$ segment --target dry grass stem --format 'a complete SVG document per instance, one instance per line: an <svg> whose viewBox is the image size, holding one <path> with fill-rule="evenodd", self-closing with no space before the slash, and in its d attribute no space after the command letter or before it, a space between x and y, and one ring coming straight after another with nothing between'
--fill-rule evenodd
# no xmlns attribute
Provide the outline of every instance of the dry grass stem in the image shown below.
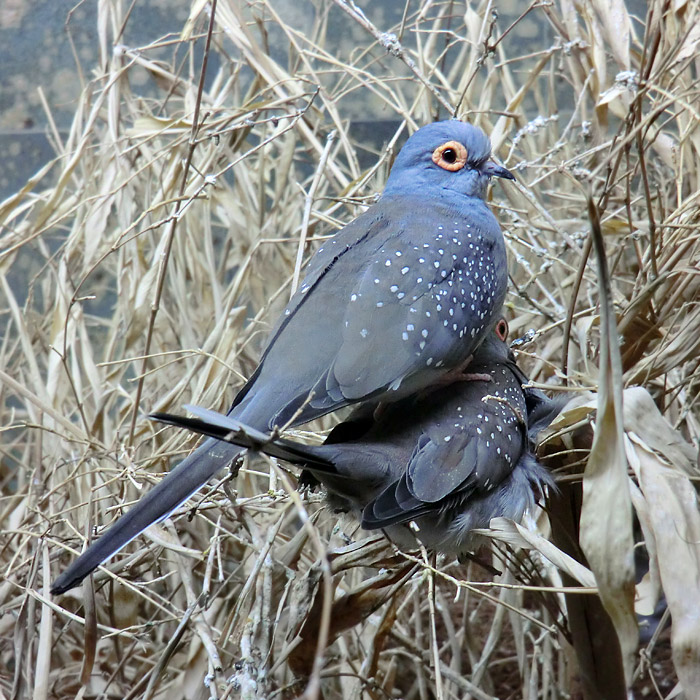
<svg viewBox="0 0 700 700"><path fill-rule="evenodd" d="M55 156L0 206L0 394L2 398L0 586L3 697L256 698L562 698L576 696L586 673L646 697L667 698L677 682L689 698L700 685L700 641L695 620L700 603L700 519L696 492L700 433L700 2L535 0L511 11L488 0L463 4L444 0L391 3L193 0L180 36L154 37L148 45L128 46L130 3L116 0L97 4L99 62L81 68L84 86L69 130L60 131L42 95ZM559 479L565 499L521 526L493 523L495 578L479 567L404 552L326 508L319 494L298 494L294 471L250 455L235 479L205 492L129 546L81 588L51 601L48 583L101 527L106 526L196 443L193 437L146 421L148 411L178 411L185 402L223 410L255 367L270 326L296 287L309 253L377 198L401 142L416 126L454 114L483 128L492 139L495 157L515 173L518 183L495 183L490 196L509 248L511 282L506 311L521 364L537 386L550 387L571 400L542 438L541 457ZM664 599L673 623L637 637L634 613L657 613ZM591 236L589 195L599 253L610 275L602 295ZM293 435L317 442L338 418L330 416ZM592 652L585 626L604 637L606 662ZM586 495L578 533L581 481Z"/></svg>

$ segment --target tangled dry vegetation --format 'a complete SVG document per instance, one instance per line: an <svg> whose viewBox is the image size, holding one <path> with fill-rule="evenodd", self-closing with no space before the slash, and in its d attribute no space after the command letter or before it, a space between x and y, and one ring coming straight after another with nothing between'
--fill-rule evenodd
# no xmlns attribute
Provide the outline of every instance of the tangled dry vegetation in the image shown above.
<svg viewBox="0 0 700 700"><path fill-rule="evenodd" d="M140 47L123 45L129 2L99 4L100 61L89 75L69 135L50 129L57 157L0 207L2 458L0 625L1 697L261 698L305 696L333 698L544 698L619 696L626 683L649 697L666 697L679 682L690 698L700 685L700 642L694 621L700 601L700 519L693 482L698 475L700 132L698 2L652 0L644 7L613 0L536 0L509 15L490 2L405 2L394 18L387 8L327 0L312 3L217 1L196 0L182 32ZM251 457L235 480L209 489L117 556L84 587L52 601L47 584L83 546L91 527L109 523L196 441L181 431L160 428L144 418L152 410L178 411L186 401L223 410L255 365L269 325L284 304L309 253L380 193L397 146L416 127L453 111L488 131L496 154L517 176L517 184L494 184L492 198L510 249L511 290L506 305L513 337L526 336L518 357L533 379L572 399L541 445L543 460L556 471L563 495L528 528L497 531L501 575L493 579L477 566L403 555L324 508L320 495L299 496L285 467ZM601 293L591 232L601 235L610 272L609 294ZM663 597L662 623L639 641L634 611L650 613ZM301 435L312 441L333 423L331 418ZM558 548L545 555L551 529ZM567 562L560 549L584 563Z"/></svg>

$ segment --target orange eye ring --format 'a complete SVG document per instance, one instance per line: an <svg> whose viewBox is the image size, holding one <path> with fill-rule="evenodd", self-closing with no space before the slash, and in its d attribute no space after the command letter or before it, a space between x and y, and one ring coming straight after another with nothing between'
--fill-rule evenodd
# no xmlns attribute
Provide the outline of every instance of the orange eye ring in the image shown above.
<svg viewBox="0 0 700 700"><path fill-rule="evenodd" d="M506 342L508 335L509 330L507 321L503 318L500 318L496 325L495 331L497 336L502 342Z"/></svg>
<svg viewBox="0 0 700 700"><path fill-rule="evenodd" d="M432 154L432 160L435 164L444 169L453 172L459 171L466 165L467 159L467 149L462 143L451 140L437 147Z"/></svg>

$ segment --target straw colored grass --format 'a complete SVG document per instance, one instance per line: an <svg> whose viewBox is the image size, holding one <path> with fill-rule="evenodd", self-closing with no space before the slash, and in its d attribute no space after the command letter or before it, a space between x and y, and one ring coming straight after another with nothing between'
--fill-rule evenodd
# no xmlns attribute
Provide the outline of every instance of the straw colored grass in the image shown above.
<svg viewBox="0 0 700 700"><path fill-rule="evenodd" d="M57 156L0 207L0 390L1 398L0 697L285 698L561 698L592 691L582 650L593 648L572 610L599 598L611 621L609 681L665 698L678 681L690 696L700 685L700 646L695 619L700 603L700 520L694 483L699 476L700 240L699 5L695 2L535 2L498 13L493 3L414 2L389 13L373 3L217 0L216 6L197 0L180 36L133 48L119 42L129 3L99 3L99 59L80 99L68 136L50 130ZM98 529L111 522L197 441L180 431L160 428L144 418L149 411L177 411L187 402L224 410L255 365L270 325L288 299L308 255L327 237L376 199L401 140L418 126L453 112L488 131L497 157L517 175L517 183L494 184L491 201L508 240L511 282L507 308L512 337L528 336L518 355L533 380L573 399L543 440L543 460L556 471L565 494L575 493L584 478L580 550L567 546L561 518L554 523L555 548L546 514L520 531L503 522L496 531L502 577L423 554L406 555L325 508L319 494L299 495L285 466L250 457L235 479L207 489L128 547L80 589L52 601L47 585ZM650 640L638 645L635 610L649 613L663 594L673 621L670 644L663 623ZM385 142L365 143L352 125L359 120L395 123ZM632 545L649 557L649 573L635 582ZM608 286L602 285L592 243L597 235L609 270ZM332 416L296 434L315 441L338 419Z"/></svg>

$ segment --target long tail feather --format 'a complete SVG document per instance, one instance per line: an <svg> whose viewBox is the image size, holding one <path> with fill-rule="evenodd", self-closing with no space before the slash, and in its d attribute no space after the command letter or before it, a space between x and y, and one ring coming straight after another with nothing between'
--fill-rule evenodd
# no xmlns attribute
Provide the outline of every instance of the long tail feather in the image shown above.
<svg viewBox="0 0 700 700"><path fill-rule="evenodd" d="M120 550L149 526L165 518L205 484L211 477L228 464L240 453L242 448L210 438L185 459L158 484L147 493L92 544L54 581L51 590L52 594L61 594L80 584L80 582L103 562Z"/></svg>
<svg viewBox="0 0 700 700"><path fill-rule="evenodd" d="M324 449L317 446L308 446L292 440L266 434L227 415L197 406L188 404L184 407L198 417L191 418L165 413L156 413L149 415L152 419L208 436L245 448L312 469L315 468L321 471L335 471L332 462L320 454Z"/></svg>

